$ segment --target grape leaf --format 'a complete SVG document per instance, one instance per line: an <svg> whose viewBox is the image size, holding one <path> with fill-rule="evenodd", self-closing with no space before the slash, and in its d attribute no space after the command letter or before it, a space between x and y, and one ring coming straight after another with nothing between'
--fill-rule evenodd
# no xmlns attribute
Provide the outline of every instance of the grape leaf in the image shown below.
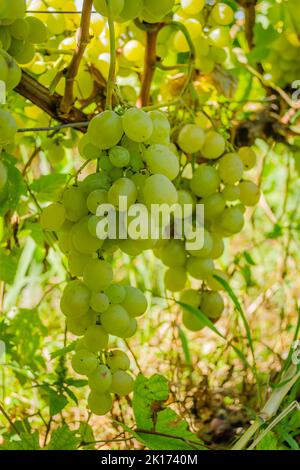
<svg viewBox="0 0 300 470"><path fill-rule="evenodd" d="M77 436L77 431L71 431L67 425L63 425L63 426L54 430L51 436L51 439L47 447L47 450L73 450L77 448L81 440L79 436Z"/></svg>
<svg viewBox="0 0 300 470"><path fill-rule="evenodd" d="M9 284L13 284L18 264L16 259L10 255L6 255L4 251L0 249L0 279L5 282Z"/></svg>
<svg viewBox="0 0 300 470"><path fill-rule="evenodd" d="M53 416L57 414L64 409L64 407L68 404L68 400L65 395L58 393L52 389L48 389L49 397L49 403L50 415Z"/></svg>
<svg viewBox="0 0 300 470"><path fill-rule="evenodd" d="M135 383L133 403L133 408L137 426L142 429L152 429L153 425L153 416L155 408L159 406L161 401L162 402L167 400L169 393L168 384L166 378L160 375L156 374L148 379L141 374L137 378Z"/></svg>
<svg viewBox="0 0 300 470"><path fill-rule="evenodd" d="M30 186L31 190L35 192L39 201L54 201L58 200L63 189L68 179L68 175L64 174L54 174L44 175L34 181Z"/></svg>
<svg viewBox="0 0 300 470"><path fill-rule="evenodd" d="M41 450L39 443L39 435L37 431L32 434L27 433L23 432L18 436L16 436L7 443L0 445L0 450Z"/></svg>
<svg viewBox="0 0 300 470"><path fill-rule="evenodd" d="M4 157L4 161L7 171L8 179L5 188L1 191L0 196L0 216L6 214L10 210L14 210L17 206L20 198L22 194L25 194L25 187L24 182L22 176L20 172L14 165L11 161L10 156L4 152L2 152L0 157Z"/></svg>

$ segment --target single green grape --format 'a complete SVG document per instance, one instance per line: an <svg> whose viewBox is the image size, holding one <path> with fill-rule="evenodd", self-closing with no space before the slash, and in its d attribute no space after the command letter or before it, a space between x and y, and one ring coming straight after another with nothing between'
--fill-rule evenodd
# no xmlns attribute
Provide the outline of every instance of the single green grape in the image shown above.
<svg viewBox="0 0 300 470"><path fill-rule="evenodd" d="M103 313L108 309L109 305L109 299L106 294L105 294L101 292L97 293L93 293L90 300L90 305L92 309L96 312L101 313Z"/></svg>
<svg viewBox="0 0 300 470"><path fill-rule="evenodd" d="M95 371L97 367L98 363L97 356L91 352L84 349L79 349L81 350L77 350L73 357L71 362L73 370L77 373L81 375L88 375Z"/></svg>
<svg viewBox="0 0 300 470"><path fill-rule="evenodd" d="M63 192L62 202L66 212L66 218L72 222L76 222L89 213L86 205L86 199L84 194L79 187L70 187Z"/></svg>
<svg viewBox="0 0 300 470"><path fill-rule="evenodd" d="M91 294L89 290L81 281L77 280L73 280L68 283L65 288L62 295L61 302L61 309L64 314L72 318L79 317L87 313L89 309L90 298Z"/></svg>
<svg viewBox="0 0 300 470"><path fill-rule="evenodd" d="M148 305L146 297L140 289L130 286L125 286L125 298L121 304L131 317L138 317L142 315L146 312Z"/></svg>
<svg viewBox="0 0 300 470"><path fill-rule="evenodd" d="M114 372L119 369L125 371L129 369L130 365L130 361L126 353L120 350L112 350L114 351L110 351L107 355L107 364L112 372Z"/></svg>
<svg viewBox="0 0 300 470"><path fill-rule="evenodd" d="M102 364L98 365L96 369L93 373L88 376L88 384L92 391L94 391L100 394L106 392L110 389L112 381L112 375L110 369L106 366Z"/></svg>
<svg viewBox="0 0 300 470"><path fill-rule="evenodd" d="M88 128L88 137L91 143L97 147L104 150L112 147L118 144L121 139L123 134L122 121L120 117L115 112L107 110L99 114L90 121Z"/></svg>
<svg viewBox="0 0 300 470"><path fill-rule="evenodd" d="M94 292L98 292L104 290L108 288L112 282L113 278L113 271L109 263L103 260L91 259L85 266L83 274L83 278L84 282L90 290Z"/></svg>
<svg viewBox="0 0 300 470"><path fill-rule="evenodd" d="M118 370L112 374L112 382L111 384L110 391L119 395L120 396L125 396L132 392L134 387L134 381L132 377L126 372L122 370Z"/></svg>
<svg viewBox="0 0 300 470"><path fill-rule="evenodd" d="M167 270L164 277L164 282L166 289L171 291L172 292L177 292L183 290L186 284L187 279L187 275L185 269L182 267L172 267Z"/></svg>
<svg viewBox="0 0 300 470"><path fill-rule="evenodd" d="M86 330L84 336L84 342L87 349L88 350L94 353L96 353L102 350L107 348L108 344L109 336L103 327L100 325L94 324L96 325L90 325Z"/></svg>
<svg viewBox="0 0 300 470"><path fill-rule="evenodd" d="M66 211L63 205L59 203L53 203L48 206L44 208L40 216L40 224L43 230L52 231L56 231L60 229L65 221L66 217Z"/></svg>
<svg viewBox="0 0 300 470"><path fill-rule="evenodd" d="M190 184L192 192L199 197L205 197L210 195L214 193L218 190L220 183L220 179L217 171L214 167L203 164L198 167L194 173Z"/></svg>
<svg viewBox="0 0 300 470"><path fill-rule="evenodd" d="M179 162L177 157L167 146L159 144L155 144L149 146L144 152L144 159L149 169L153 173L158 173L164 175L172 181L176 178L179 172Z"/></svg>
<svg viewBox="0 0 300 470"><path fill-rule="evenodd" d="M150 138L153 131L153 123L151 117L144 111L140 109L134 108L129 108L124 114L122 118L122 122L124 131L127 136L132 140L136 142L142 142L147 140Z"/></svg>
<svg viewBox="0 0 300 470"><path fill-rule="evenodd" d="M114 304L118 304L123 302L125 298L126 294L126 290L124 286L118 284L114 284L107 288L105 292L108 298L110 303Z"/></svg>
<svg viewBox="0 0 300 470"><path fill-rule="evenodd" d="M102 416L106 414L111 410L113 402L112 401L112 396L108 393L101 393L101 394L95 391L91 391L88 397L88 407L92 413L96 414L94 415Z"/></svg>
<svg viewBox="0 0 300 470"><path fill-rule="evenodd" d="M214 320L218 319L221 315L224 309L224 302L222 297L218 292L214 291L207 291L202 294L201 306L201 310L210 318Z"/></svg>
<svg viewBox="0 0 300 470"><path fill-rule="evenodd" d="M205 133L201 128L194 124L186 124L181 130L178 137L178 143L181 149L186 153L191 154L200 151L204 144L205 138Z"/></svg>
<svg viewBox="0 0 300 470"><path fill-rule="evenodd" d="M212 260L208 258L207 259L197 258L192 256L188 259L187 264L187 271L193 278L201 280L205 280L211 276L214 269L214 264Z"/></svg>
<svg viewBox="0 0 300 470"><path fill-rule="evenodd" d="M103 326L108 333L113 335L122 337L122 336L130 326L130 318L127 312L123 306L116 304L112 304L101 316L101 322Z"/></svg>

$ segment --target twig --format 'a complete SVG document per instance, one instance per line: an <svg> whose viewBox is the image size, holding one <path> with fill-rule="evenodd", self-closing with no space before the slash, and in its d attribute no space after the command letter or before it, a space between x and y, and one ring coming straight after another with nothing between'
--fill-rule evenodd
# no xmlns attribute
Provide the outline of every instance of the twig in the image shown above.
<svg viewBox="0 0 300 470"><path fill-rule="evenodd" d="M31 164L36 156L38 155L41 149L40 147L36 147L32 153L30 157L26 163L24 167L22 172L22 176L25 176L27 171L31 165Z"/></svg>
<svg viewBox="0 0 300 470"><path fill-rule="evenodd" d="M251 50L254 46L254 30L256 13L255 11L255 7L257 3L257 0L240 0L239 4L241 4L245 11L245 33L249 49Z"/></svg>
<svg viewBox="0 0 300 470"><path fill-rule="evenodd" d="M86 127L88 127L89 121L83 121L85 122L80 122L64 124L59 125L55 126L45 127L25 128L19 128L17 132L22 133L30 132L51 131L55 131L66 128L75 128L80 129Z"/></svg>
<svg viewBox="0 0 300 470"><path fill-rule="evenodd" d="M74 86L74 81L77 75L82 58L86 47L89 41L89 32L90 20L93 2L92 0L84 0L82 10L81 22L78 31L77 41L76 48L66 74L66 81L64 95L60 105L60 110L64 113L68 113L72 106L74 102L73 90Z"/></svg>
<svg viewBox="0 0 300 470"><path fill-rule="evenodd" d="M0 410L4 416L18 435L20 435L20 433L13 422L9 416L6 412L2 405L0 403Z"/></svg>
<svg viewBox="0 0 300 470"><path fill-rule="evenodd" d="M149 105L150 100L150 96L151 86L156 66L157 59L156 52L156 48L157 36L159 31L163 26L163 24L158 24L156 28L148 30L146 34L146 43L144 65L144 72L142 78L141 91L140 96L138 102L138 106L141 107Z"/></svg>
<svg viewBox="0 0 300 470"><path fill-rule="evenodd" d="M56 120L65 124L84 122L88 121L88 116L77 108L71 107L68 113L66 114L61 113L60 108L60 103L63 97L57 93L51 94L49 90L26 72L23 69L22 73L22 77L20 82L15 89L16 92L26 98ZM86 132L86 127L79 127L78 129L82 132Z"/></svg>

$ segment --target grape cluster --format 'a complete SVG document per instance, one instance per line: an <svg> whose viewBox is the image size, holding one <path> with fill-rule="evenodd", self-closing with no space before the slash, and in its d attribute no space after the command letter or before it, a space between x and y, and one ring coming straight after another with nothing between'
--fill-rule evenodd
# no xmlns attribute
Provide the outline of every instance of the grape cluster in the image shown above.
<svg viewBox="0 0 300 470"><path fill-rule="evenodd" d="M79 342L72 364L75 371L93 377L90 381L92 391L89 405L92 411L107 410L111 405L110 391L121 394L131 391L132 379L121 366L115 371L110 369L107 351L109 335L125 338L132 336L138 327L135 317L142 316L148 305L142 292L135 288L113 283L113 273L107 258L119 248L128 255L135 256L150 248L167 268L164 281L166 289L172 292L182 291L181 301L198 308L214 322L221 316L224 306L223 299L219 292L223 288L214 275L227 279L227 275L215 267L214 262L224 251L224 237L230 237L243 229L245 206L257 205L260 195L259 188L251 181L244 179L244 172L253 168L256 162L256 156L252 148L242 147L235 153L220 133L213 130L204 130L198 123L204 120L197 119L198 124L188 122L181 127L175 144L171 142L171 129L169 121L163 112L155 110L147 112L136 108L128 108L121 115L111 110L104 111L90 121L87 132L79 143L79 152L84 159L97 161L98 171L64 191L61 201L50 205L43 210L40 221L43 229L57 232L59 247L68 257L70 275L74 278L66 285L61 302L61 309L66 316L69 332L83 337ZM127 197L127 211L134 204L140 204L150 210L153 204L188 206L193 214L197 203L204 204L204 220L201 228L204 232L203 246L198 249L187 249L184 237L179 240L171 230L171 239L164 239L165 222L160 221L159 238L152 239L149 227L134 238L109 235L99 229L99 223L106 218L96 211L101 204L110 204L115 208L120 218L123 210L120 206L120 197ZM196 316L183 308L183 323L189 330L196 331L204 326ZM201 283L198 289L185 289L188 276ZM182 175L183 166L190 171L189 175ZM180 215L183 224L186 213Z"/></svg>
<svg viewBox="0 0 300 470"><path fill-rule="evenodd" d="M48 34L47 29L43 22L37 18L30 16L25 17L26 11L26 4L25 0L16 0L10 1L6 0L1 2L0 13L0 38L2 53L5 51L16 60L18 64L24 65L28 64L34 59L35 53L35 49L34 45L45 42Z"/></svg>

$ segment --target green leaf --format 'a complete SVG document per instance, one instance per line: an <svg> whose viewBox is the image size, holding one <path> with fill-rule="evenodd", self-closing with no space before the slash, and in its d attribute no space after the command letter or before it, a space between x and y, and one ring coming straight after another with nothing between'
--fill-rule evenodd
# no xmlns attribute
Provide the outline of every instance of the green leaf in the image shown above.
<svg viewBox="0 0 300 470"><path fill-rule="evenodd" d="M81 438L77 435L77 431L71 431L67 425L63 425L63 426L53 431L52 436L51 434L51 439L47 447L47 450L73 450L77 448L80 443Z"/></svg>
<svg viewBox="0 0 300 470"><path fill-rule="evenodd" d="M37 195L38 200L43 201L54 201L58 200L61 193L68 179L68 175L64 174L52 173L54 174L44 175L33 182L30 187L32 191L34 191Z"/></svg>
<svg viewBox="0 0 300 470"><path fill-rule="evenodd" d="M256 447L256 450L277 450L278 444L277 438L273 431L270 431L258 444Z"/></svg>
<svg viewBox="0 0 300 470"><path fill-rule="evenodd" d="M203 449L202 442L193 433L188 430L188 426L185 420L181 419L174 410L168 408L157 413L157 417L155 427L155 431L153 434L149 434L138 431L137 432L144 444L152 450L188 450Z"/></svg>
<svg viewBox="0 0 300 470"><path fill-rule="evenodd" d="M249 253L250 252L244 251L243 253L244 257L248 263L249 264L252 266L255 266L256 264L252 257Z"/></svg>
<svg viewBox="0 0 300 470"><path fill-rule="evenodd" d="M179 301L176 301L176 303L183 307L188 311L197 317L203 324L203 326L205 326L209 328L221 338L226 340L226 339L223 334L219 331L211 321L201 310L190 305Z"/></svg>
<svg viewBox="0 0 300 470"><path fill-rule="evenodd" d="M17 206L20 198L22 194L25 194L25 187L22 175L12 162L9 155L4 152L2 152L0 157L4 157L4 163L6 167L7 171L8 179L5 188L1 191L0 198L0 216L4 215L10 210L14 210Z"/></svg>
<svg viewBox="0 0 300 470"><path fill-rule="evenodd" d="M51 359L56 359L54 358L60 357L64 355L69 352L74 351L76 346L77 341L73 341L67 346L51 353Z"/></svg>
<svg viewBox="0 0 300 470"><path fill-rule="evenodd" d="M188 344L188 340L183 330L178 325L179 336L182 346L185 358L186 363L187 365L191 365L191 360L189 348Z"/></svg>
<svg viewBox="0 0 300 470"><path fill-rule="evenodd" d="M92 444L84 445L83 449L87 450L91 450L95 448L95 444L92 443L96 440L94 435L92 426L87 423L81 422L79 428L78 427L78 432L80 435L80 439L82 443L90 443Z"/></svg>
<svg viewBox="0 0 300 470"><path fill-rule="evenodd" d="M0 279L5 282L9 284L13 284L15 276L17 269L18 263L16 259L10 255L5 254L4 250L0 250Z"/></svg>
<svg viewBox="0 0 300 470"><path fill-rule="evenodd" d="M166 378L160 375L156 374L148 379L141 374L137 378L135 382L133 404L133 409L136 421L137 427L143 429L152 429L153 425L153 417L156 412L155 410L160 408L162 403L167 400L169 393L168 383Z"/></svg>
<svg viewBox="0 0 300 470"><path fill-rule="evenodd" d="M68 403L68 400L64 394L58 393L52 389L49 389L48 394L49 392L49 403L50 415L53 416L57 414L63 410Z"/></svg>
<svg viewBox="0 0 300 470"><path fill-rule="evenodd" d="M41 450L39 443L39 435L37 431L32 434L24 433L20 433L20 435L18 436L14 436L14 437L10 442L0 445L0 450Z"/></svg>

